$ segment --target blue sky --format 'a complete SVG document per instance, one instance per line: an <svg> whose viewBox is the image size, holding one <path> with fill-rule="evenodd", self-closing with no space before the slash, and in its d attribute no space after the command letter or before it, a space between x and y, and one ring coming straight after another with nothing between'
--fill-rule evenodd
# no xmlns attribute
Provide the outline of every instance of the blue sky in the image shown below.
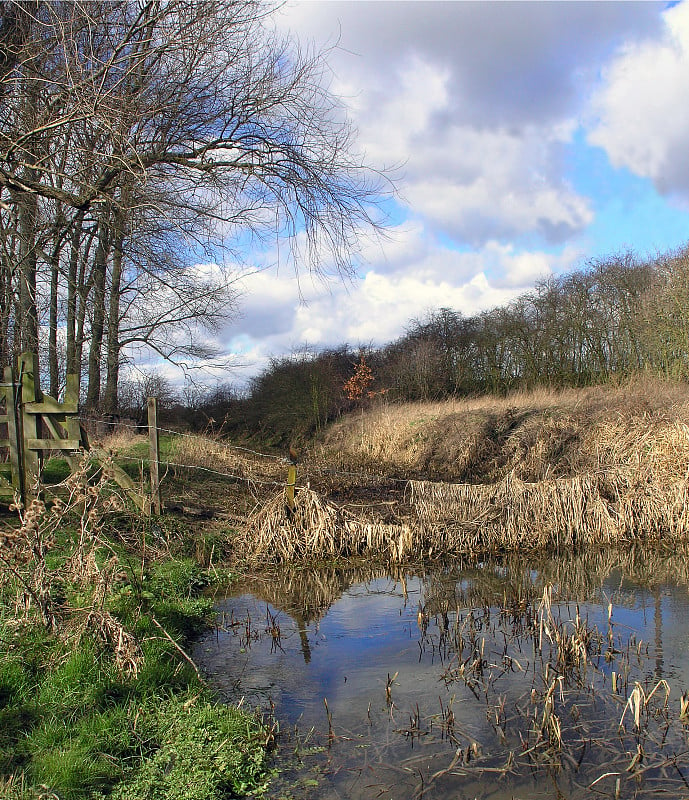
<svg viewBox="0 0 689 800"><path fill-rule="evenodd" d="M308 345L317 349L344 342L382 344L402 334L407 323L434 308L448 305L467 315L508 302L547 275L582 267L589 260L631 248L643 257L689 243L689 3L573 2L435 2L290 0L276 15L275 25L307 44L330 48L331 89L341 97L358 132L358 145L374 167L396 166L398 197L389 208L392 224L384 241L362 240L353 280L322 282L302 272L298 286L286 247L279 255L281 269L268 268L241 279L240 313L219 333L221 346L243 364L231 378L239 383L265 366L266 358ZM247 262L262 266L278 262L277 251L247 253Z"/></svg>

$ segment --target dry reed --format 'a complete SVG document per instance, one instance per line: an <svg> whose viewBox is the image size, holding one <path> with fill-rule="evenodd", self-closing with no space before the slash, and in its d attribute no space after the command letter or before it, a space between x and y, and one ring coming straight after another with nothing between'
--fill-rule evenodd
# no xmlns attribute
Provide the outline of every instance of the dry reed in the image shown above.
<svg viewBox="0 0 689 800"><path fill-rule="evenodd" d="M288 508L284 491L279 492L249 516L243 538L238 544L243 555L250 564L265 564L311 558L316 559L373 554L399 562L410 556L416 543L411 528L405 524L386 524L358 519L345 509L323 500L316 492L308 488L301 488L296 492L294 512Z"/></svg>
<svg viewBox="0 0 689 800"><path fill-rule="evenodd" d="M687 481L651 481L644 470L635 472L621 469L528 483L512 475L492 485L452 484L422 481L409 481L410 500L420 524L437 531L444 549L450 552L482 552L506 549L595 546L638 540L683 539L689 530L687 512Z"/></svg>
<svg viewBox="0 0 689 800"><path fill-rule="evenodd" d="M296 511L288 510L282 489L252 512L234 547L251 565L372 554L397 564L445 554L466 555L550 548L579 548L640 541L675 542L685 540L689 531L689 406L683 386L639 378L623 386L554 392L543 390L500 398L482 398L400 406L383 404L334 425L311 463L300 468L300 479L312 477L313 487L298 489ZM205 436L184 436L176 440L171 461L223 472L238 478L256 498L271 483L285 481L285 463L237 450ZM411 477L404 498L389 477ZM242 495L229 497L225 486L223 500L239 512ZM339 501L338 505L326 499L331 492ZM328 468L316 468L323 458Z"/></svg>

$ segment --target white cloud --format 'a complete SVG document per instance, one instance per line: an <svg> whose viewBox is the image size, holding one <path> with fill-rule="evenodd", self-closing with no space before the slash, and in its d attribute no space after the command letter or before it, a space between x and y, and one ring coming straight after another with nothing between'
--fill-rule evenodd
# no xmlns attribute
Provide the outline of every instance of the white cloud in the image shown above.
<svg viewBox="0 0 689 800"><path fill-rule="evenodd" d="M449 73L416 58L400 74L400 82L390 89L385 100L376 91L377 104L360 111L360 140L367 155L380 165L404 162L400 184L402 199L414 213L426 218L438 229L462 242L480 246L495 238L505 239L535 232L552 242L560 242L583 229L593 218L589 202L574 191L557 173L559 148L571 138L574 125L565 121L547 127L527 126L516 131L502 128L488 129L455 123L441 117L450 108Z"/></svg>
<svg viewBox="0 0 689 800"><path fill-rule="evenodd" d="M368 83L374 75L380 78L381 91L394 84L400 65L407 64L415 57L451 72L456 92L463 100L452 105L453 120L463 124L468 121L484 127L553 122L577 109L583 85L595 79L595 66L625 40L652 36L658 28L659 6L653 3L585 2L550 3L538 2L416 2L409 0L395 2L303 1L284 5L278 18L281 27L295 31L301 38L332 46L328 59L337 77L351 82L351 98L369 90Z"/></svg>
<svg viewBox="0 0 689 800"><path fill-rule="evenodd" d="M577 127L583 101L598 78L596 67L627 40L634 48L654 35L661 24L658 6L650 3L322 2L291 2L281 10L280 25L304 39L329 44L334 91L343 97L360 132L360 143L370 159L379 166L402 165L399 186L404 203L438 230L465 244L482 247L487 241L535 235L557 244L579 234L594 219L590 203L562 178L561 154Z"/></svg>
<svg viewBox="0 0 689 800"><path fill-rule="evenodd" d="M666 10L662 16L665 24L662 34L656 40L628 44L603 72L603 87L593 97L591 112L595 118L588 139L590 143L604 148L614 166L627 168L641 176L651 178L661 192L689 192L689 160L686 155L689 138L689 3L685 2Z"/></svg>
<svg viewBox="0 0 689 800"><path fill-rule="evenodd" d="M330 53L335 63L334 92L343 98L359 132L359 143L369 162L380 168L399 167L396 173L401 199L413 213L424 217L434 228L465 244L480 246L497 237L504 240L535 233L550 242L562 242L589 225L593 218L588 200L578 194L561 178L560 151L571 139L576 124L572 110L562 106L562 94L573 75L562 64L563 56L546 67L538 54L552 56L551 47L538 42L533 28L547 30L557 38L565 35L565 17L581 21L587 14L578 7L576 13L566 9L557 14L529 4L529 24L515 38L504 17L514 17L514 9L500 4L500 11L462 3L358 3L351 8L327 3L297 3L287 17L302 35L317 28L323 39L330 10L330 37L336 36L335 7L348 26L342 29L342 50ZM528 102L510 103L507 98L524 91L524 81L537 84L540 79L544 86L534 86ZM564 60L572 70L575 58L569 49ZM533 113L534 104L549 108L548 113ZM380 31L380 41L371 42L371 30ZM494 108L502 109L499 121L494 121ZM357 43L369 49L357 56ZM494 81L485 82L485 71L493 75ZM485 26L480 43L474 40Z"/></svg>
<svg viewBox="0 0 689 800"><path fill-rule="evenodd" d="M293 279L286 270L279 275L269 272L256 273L244 279L247 303L243 317L234 321L222 335L225 343L246 366L246 374L254 374L267 364L269 356L285 354L306 344L317 349L346 343L383 345L399 337L412 319L422 317L430 308L451 307L468 316L508 302L554 270L567 270L581 256L576 250L567 250L558 258L545 251L522 251L513 246L492 241L479 250L460 252L437 243L420 224L392 228L384 259L380 253L360 280L352 284L333 283L327 288L316 282L306 281L300 299ZM276 314L283 324L274 326Z"/></svg>

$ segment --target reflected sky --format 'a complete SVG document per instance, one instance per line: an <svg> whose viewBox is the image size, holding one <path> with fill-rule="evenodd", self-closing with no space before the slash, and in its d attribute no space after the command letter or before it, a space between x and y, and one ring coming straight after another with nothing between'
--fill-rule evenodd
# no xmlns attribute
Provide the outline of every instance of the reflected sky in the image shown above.
<svg viewBox="0 0 689 800"><path fill-rule="evenodd" d="M367 799L382 797L466 798L565 797L655 797L659 791L689 792L689 738L679 717L680 697L689 687L689 605L683 558L606 555L596 559L595 553L536 563L515 559L456 568L447 565L390 576L373 568L275 573L236 587L235 594L218 602L222 629L199 641L194 655L226 698L265 711L272 708L283 732L277 758L284 771L273 796ZM575 664L563 656L577 628L588 636L586 661ZM638 681L642 699L641 727L635 729L630 707L621 733L618 723ZM550 610L543 605L543 588L552 586ZM305 739L308 757L291 758ZM551 744L556 729L560 745Z"/></svg>

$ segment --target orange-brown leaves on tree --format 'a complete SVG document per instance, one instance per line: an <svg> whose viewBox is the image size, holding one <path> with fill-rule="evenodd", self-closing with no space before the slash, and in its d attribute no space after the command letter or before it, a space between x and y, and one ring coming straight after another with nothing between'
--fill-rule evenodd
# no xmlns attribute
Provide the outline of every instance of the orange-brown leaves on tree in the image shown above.
<svg viewBox="0 0 689 800"><path fill-rule="evenodd" d="M368 388L374 380L372 371L366 362L363 354L361 353L359 363L356 365L354 375L347 380L343 388L348 398L353 401L360 400L369 394Z"/></svg>

